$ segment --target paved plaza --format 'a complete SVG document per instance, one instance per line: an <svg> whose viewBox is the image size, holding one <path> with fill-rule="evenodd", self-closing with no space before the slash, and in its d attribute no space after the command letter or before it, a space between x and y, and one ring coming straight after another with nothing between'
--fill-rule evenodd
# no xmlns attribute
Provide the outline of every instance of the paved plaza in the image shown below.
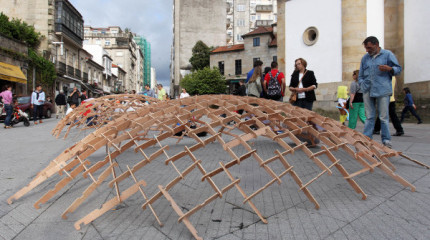
<svg viewBox="0 0 430 240"><path fill-rule="evenodd" d="M333 176L324 175L308 187L320 205L320 209L316 210L288 173L282 179L282 184L274 184L256 196L252 201L269 222L264 224L247 204L243 204L243 198L237 190L233 188L189 218L203 239L397 239L430 239L430 171L403 158L390 158L397 168L396 173L415 185L416 191L412 192L377 168L373 173L364 173L354 178L368 196L365 201L352 189L337 170L333 170ZM60 153L91 132L73 129L68 139L55 139L50 133L58 121L54 118L46 120L42 125L25 127L21 124L10 130L0 129L0 239L189 239L193 237L183 223L178 223L178 216L165 198L161 198L152 205L165 226L160 227L149 209L142 210L143 197L138 193L88 225L81 225L81 230L75 230L74 223L115 195L115 189L107 187L109 179L100 187L74 212L68 214L68 219L62 219L61 214L85 189L90 183L90 179L76 178L39 209L33 207L34 203L65 176L55 175L12 204L7 204L7 199L27 184ZM393 148L430 166L430 125L408 123L403 125L406 135L392 138ZM206 182L201 182L201 173L195 170L169 192L184 212L189 210L214 193ZM255 191L272 179L253 161L246 161L230 169L233 175L240 179L240 185L248 194ZM164 186L176 176L171 167L164 164L164 158L160 157L152 163L151 169L140 169L135 176L150 183L144 190L151 197L157 189L157 184ZM215 169L221 161L232 160L215 142L195 153L206 169ZM305 155L297 150L293 159L288 159L301 179L306 182L316 176L321 170ZM265 137L250 141L261 156L271 156L278 145ZM123 170L141 160L141 155L128 151L115 159ZM349 172L358 171L359 165L345 153L340 151L335 154ZM190 142L189 137L176 144L176 139L163 140L171 146L169 152L177 152ZM220 186L226 186L231 181L224 174L213 179ZM184 169L191 162L177 161L178 168ZM105 157L105 152L94 153L90 158ZM281 166L274 162L271 169L281 171ZM375 136L375 140L380 141L380 136Z"/></svg>

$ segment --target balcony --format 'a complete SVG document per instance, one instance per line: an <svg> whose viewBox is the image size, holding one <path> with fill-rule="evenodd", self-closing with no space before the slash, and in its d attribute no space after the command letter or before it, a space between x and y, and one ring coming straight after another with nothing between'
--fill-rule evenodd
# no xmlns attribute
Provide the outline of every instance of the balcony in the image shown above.
<svg viewBox="0 0 430 240"><path fill-rule="evenodd" d="M256 20L255 26L258 27L262 27L260 26L267 27L271 26L271 25L273 22L273 20Z"/></svg>
<svg viewBox="0 0 430 240"><path fill-rule="evenodd" d="M77 79L82 79L81 71L79 69L75 69L75 77L79 78Z"/></svg>
<svg viewBox="0 0 430 240"><path fill-rule="evenodd" d="M256 8L256 12L272 12L273 10L273 6L271 5L257 5Z"/></svg>
<svg viewBox="0 0 430 240"><path fill-rule="evenodd" d="M74 75L74 68L70 66L67 65L67 75L71 76L72 78Z"/></svg>
<svg viewBox="0 0 430 240"><path fill-rule="evenodd" d="M62 74L62 75L66 74L66 64L65 64L62 62L58 62L58 64L56 66L56 70L58 74Z"/></svg>

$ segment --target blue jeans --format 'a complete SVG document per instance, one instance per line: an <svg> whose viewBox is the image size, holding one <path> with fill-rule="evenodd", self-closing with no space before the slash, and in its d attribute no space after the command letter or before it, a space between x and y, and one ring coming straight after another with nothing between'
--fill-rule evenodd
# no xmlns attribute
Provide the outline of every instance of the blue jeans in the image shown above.
<svg viewBox="0 0 430 240"><path fill-rule="evenodd" d="M390 96L374 97L370 97L370 93L368 92L363 94L363 99L365 107L366 119L364 126L363 134L371 138L372 139L375 124L376 110L378 113L381 124L381 138L383 143L391 141L391 137L389 129L389 110Z"/></svg>
<svg viewBox="0 0 430 240"><path fill-rule="evenodd" d="M6 104L5 103L4 108L6 112L5 125L5 126L9 126L11 125L10 123L12 118L13 108L11 104Z"/></svg>

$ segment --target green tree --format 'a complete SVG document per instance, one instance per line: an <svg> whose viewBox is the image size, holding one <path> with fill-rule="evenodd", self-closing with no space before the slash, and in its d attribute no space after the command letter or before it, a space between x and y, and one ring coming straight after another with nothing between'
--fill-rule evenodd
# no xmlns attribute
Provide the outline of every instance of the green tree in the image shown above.
<svg viewBox="0 0 430 240"><path fill-rule="evenodd" d="M192 71L199 70L210 66L210 54L211 48L210 48L202 41L200 40L196 42L196 43L192 49L192 56L189 60L192 66Z"/></svg>
<svg viewBox="0 0 430 240"><path fill-rule="evenodd" d="M9 17L2 13L1 11L0 16L0 33L1 33L9 37L26 43L29 47L33 48L37 48L40 43L42 36L39 32L36 32L34 26L29 25L25 22L24 22L19 19L15 19L9 20Z"/></svg>
<svg viewBox="0 0 430 240"><path fill-rule="evenodd" d="M197 94L201 95L208 94L224 94L226 91L227 84L224 76L220 74L219 69L215 67L211 70L208 66L200 70L197 70L185 76L180 82L180 86L186 89L189 94L193 95Z"/></svg>

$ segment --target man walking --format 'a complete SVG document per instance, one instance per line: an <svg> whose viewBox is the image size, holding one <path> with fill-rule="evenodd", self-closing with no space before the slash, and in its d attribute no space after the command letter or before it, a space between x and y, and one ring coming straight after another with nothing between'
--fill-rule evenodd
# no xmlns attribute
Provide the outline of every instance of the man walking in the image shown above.
<svg viewBox="0 0 430 240"><path fill-rule="evenodd" d="M66 99L65 95L63 91L59 91L61 92L56 96L55 100L56 106L57 104L56 115L57 120L58 118L61 113L61 120L64 117L66 105Z"/></svg>
<svg viewBox="0 0 430 240"><path fill-rule="evenodd" d="M154 92L150 87L147 83L144 87L146 89L141 93L138 94L143 95L151 97L156 98L156 96Z"/></svg>
<svg viewBox="0 0 430 240"><path fill-rule="evenodd" d="M39 118L39 123L43 123L42 118L43 108L45 100L45 94L42 90L42 86L41 85L37 85L36 88L36 92L35 90L32 94L31 101L31 106L33 109L33 118L35 126L37 123L37 119Z"/></svg>
<svg viewBox="0 0 430 240"><path fill-rule="evenodd" d="M158 99L162 101L167 100L167 97L165 89L164 89L162 84L158 84Z"/></svg>
<svg viewBox="0 0 430 240"><path fill-rule="evenodd" d="M389 128L389 109L390 97L393 93L391 80L393 76L400 74L401 70L402 70L395 56L391 51L383 49L379 46L378 38L371 36L365 39L363 43L367 53L363 57L361 61L358 81L363 92L363 100L365 105L366 119L363 134L371 138L372 138L375 122L375 116L379 115L379 118L381 122L381 138L384 145L391 148L391 138Z"/></svg>

